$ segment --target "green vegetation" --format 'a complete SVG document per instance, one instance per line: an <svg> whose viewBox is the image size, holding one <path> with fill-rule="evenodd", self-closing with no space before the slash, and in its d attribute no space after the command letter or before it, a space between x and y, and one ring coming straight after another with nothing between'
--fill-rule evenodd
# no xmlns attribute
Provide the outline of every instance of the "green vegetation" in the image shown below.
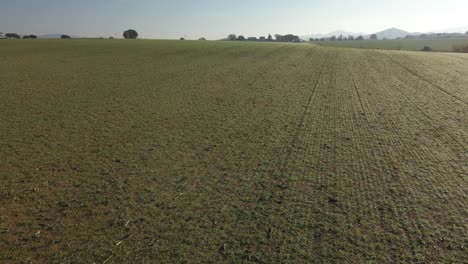
<svg viewBox="0 0 468 264"><path fill-rule="evenodd" d="M466 236L468 125L468 58L466 54L432 53L329 48L306 44L239 42L116 40L74 40L3 41L0 48L0 263L7 263L418 263L461 263L466 260Z"/></svg>
<svg viewBox="0 0 468 264"><path fill-rule="evenodd" d="M137 39L139 35L140 34L136 33L138 32L132 29L128 29L130 30L124 31L123 36L126 39Z"/></svg>
<svg viewBox="0 0 468 264"><path fill-rule="evenodd" d="M418 51L422 50L426 46L431 47L433 51L444 52L454 52L456 47L468 45L468 38L439 38L435 39L412 39L390 40L369 40L347 41L321 41L313 42L323 46L340 47L362 48L367 49L376 49L399 50L403 50Z"/></svg>

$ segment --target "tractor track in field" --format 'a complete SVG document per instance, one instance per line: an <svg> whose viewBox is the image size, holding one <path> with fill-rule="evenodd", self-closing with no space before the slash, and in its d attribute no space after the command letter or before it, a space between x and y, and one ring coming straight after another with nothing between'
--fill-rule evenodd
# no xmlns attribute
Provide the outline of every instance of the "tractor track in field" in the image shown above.
<svg viewBox="0 0 468 264"><path fill-rule="evenodd" d="M422 114L426 117L427 121L426 123L432 127L435 130L440 129L434 125L437 124L442 125L445 130L449 131L449 130L453 131L453 129L457 129L466 136L466 131L459 127L451 127L447 124L439 119L434 117L419 105L417 101L411 98L410 96L403 92L400 86L394 83L394 80L388 79L390 86L402 96ZM445 134L448 136L462 148L466 148L463 140L450 133ZM397 75L396 78L407 85L401 77ZM385 78L385 76L382 77Z"/></svg>
<svg viewBox="0 0 468 264"><path fill-rule="evenodd" d="M456 100L468 106L468 103L462 100L462 99L436 84L425 78L421 76L414 71L404 65L400 63L394 59L389 55L385 53L379 53L382 54L388 58L395 64L399 66L407 71L416 77L427 83L432 86L438 89L444 93L450 96ZM374 51L374 53L378 53L376 52Z"/></svg>
<svg viewBox="0 0 468 264"><path fill-rule="evenodd" d="M287 174L288 165L290 165L292 153L297 148L297 144L299 137L300 133L304 130L304 125L306 118L310 112L311 105L312 99L316 92L323 77L324 70L327 66L328 61L330 56L330 52L328 52L320 66L320 70L316 79L312 86L312 88L307 97L304 104L304 108L301 113L296 125L293 133L291 137L291 141L283 146L287 150L281 151L284 155L281 159L274 163L274 167L276 167L275 171L272 176L275 180L279 180L284 186L290 179L284 175ZM283 195L284 190L280 190L279 194ZM310 80L307 80L308 83Z"/></svg>
<svg viewBox="0 0 468 264"><path fill-rule="evenodd" d="M352 74L351 73L350 69L351 67L349 55L347 57L347 70L349 75L351 76L354 89L358 98L360 107L363 113L364 113L364 109L362 99L357 87L356 81L354 75Z"/></svg>
<svg viewBox="0 0 468 264"><path fill-rule="evenodd" d="M406 209L398 211L406 219L411 220L415 226L421 226L423 217L418 214L417 208L412 201L415 201L417 197L412 187L405 184L400 180L390 182L394 185L397 185L402 197L397 199L404 199L399 203L401 207L406 205ZM391 124L394 129L388 132L383 130L367 129L372 132L371 138L382 138L382 135L394 133L401 140L407 138L406 134L402 133L402 131L409 131L403 128L403 123L389 116L384 115L385 123ZM375 151L384 157L384 160L394 160L394 163L398 164L398 158L394 152L392 152L398 149L392 150L388 148L378 147ZM372 100L368 100L368 105L371 106L373 101L380 105L384 109L390 109L395 106L392 102L385 100L376 100L375 95L373 95ZM393 98L383 87L377 91L380 98ZM413 159L418 160L417 164L423 164L424 162L423 158L415 152L410 153ZM382 164L380 169L383 173L392 168L387 165ZM402 108L398 108L401 116L406 116L407 113ZM381 112L381 110L373 109L373 107L368 110L376 114ZM371 75L376 77L372 82L378 84L380 80L373 74ZM389 146L393 146L392 141L385 139L384 140ZM417 231L418 236L421 237L423 233L421 229L412 231ZM406 236L411 238L411 233L407 233ZM380 192L385 193L384 188ZM379 88L379 85L374 86ZM415 215L412 216L410 212Z"/></svg>
<svg viewBox="0 0 468 264"><path fill-rule="evenodd" d="M305 119L308 113L309 114L310 113L311 103L313 97L319 85L321 78L322 78L324 69L327 64L328 61L330 56L330 52L328 52L326 58L323 63L318 77L313 86L313 87L312 91L308 97L306 103L305 108L301 116L300 120L296 129L296 133L294 134L293 139L290 145L291 146L286 157L286 163L288 162L290 157L291 151L294 147L297 142L299 134L303 128Z"/></svg>
<svg viewBox="0 0 468 264"><path fill-rule="evenodd" d="M463 262L466 257L467 149L466 110L467 64L459 59L444 58L428 53L377 51L276 43L159 41L109 41L74 40L66 43L50 40L32 43L12 40L0 55L7 58L0 66L9 78L0 88L0 105L9 126L0 127L0 153L7 158L0 177L0 212L0 262L13 263L36 261L92 263L133 261L143 263L158 257L159 262L272 263L425 263Z"/></svg>
<svg viewBox="0 0 468 264"><path fill-rule="evenodd" d="M433 83L443 88L450 88L450 93L460 98L466 102L467 98L465 97L461 98L461 97L465 91L463 83L468 78L459 79L458 77L466 71L468 63L449 59L449 57L430 53L426 56L421 56L421 54L413 54L416 56L411 56L411 54L391 54L399 56L394 56L394 60L398 60L400 64L405 65L409 68L412 69L425 79L431 79L430 83ZM449 87L445 87L439 82L445 82ZM418 79L423 83L426 84L426 82L415 76ZM439 78L432 79L428 76L438 77ZM441 58L440 62L434 58ZM407 72L407 69L401 68L403 71ZM394 62L388 59L389 63L394 63ZM434 88L431 85L427 88ZM462 104L463 106L463 102L455 101ZM437 87L433 89L437 92ZM429 61L428 58L432 58ZM450 99L452 98L448 97L446 98Z"/></svg>
<svg viewBox="0 0 468 264"><path fill-rule="evenodd" d="M460 119L453 118L457 116L457 111L464 111L459 108L464 106L456 103L460 101L451 101L451 104L444 103L442 104L448 107L440 111L437 115L432 114L427 110L433 108L433 106L425 106L430 102L434 103L436 99L433 94L425 96L423 101L422 99L415 96L411 96L407 94L409 89L403 89L402 86L410 88L410 86L401 75L396 74L392 79L390 76L383 76L383 78L388 79L389 83L393 88L393 90L397 91L410 103L422 114L426 117L427 121L425 123L435 131L442 129L445 131L453 131L450 133L444 133L444 136L450 137L452 142L457 142L461 149L466 149L463 138L466 138L467 134L467 128ZM422 105L426 108L421 107L422 101L426 102ZM401 82L401 85L395 82ZM420 91L416 91L417 93L421 93ZM381 65L377 66L381 68ZM441 97L444 98L449 98L445 97Z"/></svg>
<svg viewBox="0 0 468 264"><path fill-rule="evenodd" d="M424 144L417 147L424 149L424 152L420 153L414 153L415 157L417 157L421 154L425 152L430 153L430 148L427 146L431 146L434 139L437 139L438 142L437 135L430 137L426 134L425 137L420 139L424 139ZM457 151L453 151L453 150L457 150L443 142L439 142L440 147L444 146L447 155L454 157L454 160L458 160L462 159L460 155L462 149L457 149L459 150ZM422 123L416 118L412 117L407 111L400 107L400 112L410 121L418 127L422 128L427 126L427 124L426 123ZM419 163L424 165L424 161L421 157ZM404 131L410 131L412 127L408 127L408 129L404 129ZM392 94L388 94L388 98L392 98ZM427 179L421 179L421 182L425 182L423 181ZM395 107L396 107L400 104L395 104L394 108ZM435 179L434 177L433 181L437 181L436 177ZM433 122L437 122L435 120L431 119L428 120L433 120ZM402 140L406 138L402 137ZM452 148L452 150L448 150L450 149L448 148ZM458 152L458 155L454 155L457 154ZM413 121L410 120L415 120Z"/></svg>
<svg viewBox="0 0 468 264"><path fill-rule="evenodd" d="M366 197L363 199L358 199L363 201L363 208L371 207L372 203L366 204L366 201L378 201L382 199L380 196L386 192L385 187L377 182L371 175L375 173L368 169L374 167L382 174L385 176L386 166L382 164L375 164L378 160L378 156L386 157L384 158L389 160L392 156L392 153L386 148L379 146L381 136L378 130L372 129L372 123L365 118L357 118L349 120L349 126L354 127L353 132L353 138L357 137L356 143L353 139L354 150L353 154L358 161L355 165L362 176L360 188L356 189L356 195ZM369 95L363 92L364 96L360 99L368 106L364 109L366 116L377 115L380 111L374 108L376 103L379 105L383 102L380 100L370 100ZM389 220L376 218L374 221L382 222L382 224L386 223ZM346 107L342 110L345 113L352 109L352 104L350 104L347 109ZM347 71L352 71L353 67L348 66ZM404 215L404 211L399 211L400 217ZM354 88L361 89L361 87L353 84ZM375 94L374 92L371 99L377 99ZM355 112L356 116L360 117L360 112ZM382 177L381 181L387 181L386 177ZM369 190L365 192L361 192L358 190ZM370 210L375 210L378 216L378 211L374 208ZM373 145L376 146L372 148L368 148ZM354 185L351 181L350 186ZM366 213L362 212L360 213L364 215ZM409 236L406 233L404 237ZM353 205L352 201L349 206Z"/></svg>

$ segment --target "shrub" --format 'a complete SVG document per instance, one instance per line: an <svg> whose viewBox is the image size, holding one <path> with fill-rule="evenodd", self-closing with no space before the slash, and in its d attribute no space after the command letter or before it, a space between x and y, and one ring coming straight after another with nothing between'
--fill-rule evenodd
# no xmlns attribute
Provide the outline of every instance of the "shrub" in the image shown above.
<svg viewBox="0 0 468 264"><path fill-rule="evenodd" d="M138 34L135 30L131 29L128 30L123 33L123 37L126 39L137 39L139 35Z"/></svg>
<svg viewBox="0 0 468 264"><path fill-rule="evenodd" d="M20 39L20 36L16 33L7 33L6 32L5 37L10 38Z"/></svg>
<svg viewBox="0 0 468 264"><path fill-rule="evenodd" d="M423 47L422 51L431 52L432 50L432 48L428 46L424 46L424 49Z"/></svg>
<svg viewBox="0 0 468 264"><path fill-rule="evenodd" d="M464 53L468 53L468 45L464 45L466 46L457 46L453 48L454 53L455 52Z"/></svg>

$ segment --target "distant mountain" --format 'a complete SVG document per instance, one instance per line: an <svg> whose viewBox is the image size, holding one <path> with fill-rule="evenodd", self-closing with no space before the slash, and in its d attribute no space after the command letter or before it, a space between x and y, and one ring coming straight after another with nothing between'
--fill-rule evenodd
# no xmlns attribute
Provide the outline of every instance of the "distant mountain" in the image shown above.
<svg viewBox="0 0 468 264"><path fill-rule="evenodd" d="M308 40L311 38L328 38L333 36L337 36L338 38L341 34L344 37L352 36L356 37L361 35L364 36L367 34L361 33L350 32L342 30L338 30L329 33L323 34L318 33L316 34L304 35L300 37L301 39Z"/></svg>
<svg viewBox="0 0 468 264"><path fill-rule="evenodd" d="M424 34L430 37L448 37L452 36L443 33L459 33L457 34L451 34L454 36L458 36L458 34L465 34L468 30L468 26L463 27L449 28L422 33L420 32L409 32L396 28L390 28L376 33L379 40L386 39L390 39L405 38L407 35L416 37ZM299 38L307 41L311 38L329 38L333 36L339 37L341 35L344 37L352 36L356 37L360 35L367 39L370 37L370 34L358 33L341 30L337 30L329 33L323 34L316 34L304 35Z"/></svg>
<svg viewBox="0 0 468 264"><path fill-rule="evenodd" d="M61 38L62 35L67 35L65 34L49 34L45 35L39 36L39 38L45 38L52 39ZM70 36L73 38L79 38L81 37L75 36Z"/></svg>
<svg viewBox="0 0 468 264"><path fill-rule="evenodd" d="M403 38L409 35L417 35L421 33L412 33L396 28L391 28L375 33L376 34L377 34L378 39L392 39Z"/></svg>

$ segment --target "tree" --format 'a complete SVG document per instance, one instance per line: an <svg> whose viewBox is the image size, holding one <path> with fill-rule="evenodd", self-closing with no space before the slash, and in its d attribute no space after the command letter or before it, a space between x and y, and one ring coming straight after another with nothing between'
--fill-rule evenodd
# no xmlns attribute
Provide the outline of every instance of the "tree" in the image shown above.
<svg viewBox="0 0 468 264"><path fill-rule="evenodd" d="M239 36L238 36L237 40L240 41L244 41L245 39L245 37L241 35Z"/></svg>
<svg viewBox="0 0 468 264"><path fill-rule="evenodd" d="M184 40L186 39L182 37L178 40Z"/></svg>
<svg viewBox="0 0 468 264"><path fill-rule="evenodd" d="M114 39L114 37L112 36L110 36L109 39Z"/></svg>
<svg viewBox="0 0 468 264"><path fill-rule="evenodd" d="M377 40L378 38L376 34L372 34L371 36L370 34L370 39L373 40Z"/></svg>
<svg viewBox="0 0 468 264"><path fill-rule="evenodd" d="M300 42L300 37L292 34L288 34L283 36L278 34L276 34L275 37L277 41L284 42Z"/></svg>
<svg viewBox="0 0 468 264"><path fill-rule="evenodd" d="M360 36L357 37L356 40L364 40L364 37L360 35Z"/></svg>
<svg viewBox="0 0 468 264"><path fill-rule="evenodd" d="M343 39L343 35L340 35L338 38L339 41L342 41Z"/></svg>
<svg viewBox="0 0 468 264"><path fill-rule="evenodd" d="M272 41L273 39L271 34L269 34L267 39L268 41ZM468 32L467 33L468 35Z"/></svg>
<svg viewBox="0 0 468 264"><path fill-rule="evenodd" d="M24 35L23 38L24 39L28 39L31 38L27 35Z"/></svg>
<svg viewBox="0 0 468 264"><path fill-rule="evenodd" d="M354 36L350 35L348 36L348 40L352 40L350 41L354 40Z"/></svg>
<svg viewBox="0 0 468 264"><path fill-rule="evenodd" d="M5 37L10 38L20 39L20 36L18 34L14 33L7 33L6 32Z"/></svg>
<svg viewBox="0 0 468 264"><path fill-rule="evenodd" d="M202 37L198 39L201 41L206 41L206 38Z"/></svg>
<svg viewBox="0 0 468 264"><path fill-rule="evenodd" d="M235 41L237 38L235 34L230 34L229 36L228 34L227 40L231 41Z"/></svg>
<svg viewBox="0 0 468 264"><path fill-rule="evenodd" d="M464 34L468 35L468 31Z"/></svg>
<svg viewBox="0 0 468 264"><path fill-rule="evenodd" d="M424 49L423 47L422 51L431 52L432 50L433 49L429 46L424 46Z"/></svg>
<svg viewBox="0 0 468 264"><path fill-rule="evenodd" d="M61 39L70 39L72 38L68 35L61 35Z"/></svg>
<svg viewBox="0 0 468 264"><path fill-rule="evenodd" d="M35 35L29 35L29 38L32 39L36 39L39 38Z"/></svg>
<svg viewBox="0 0 468 264"><path fill-rule="evenodd" d="M330 36L330 41L336 41L337 40L336 36L332 36L331 38Z"/></svg>
<svg viewBox="0 0 468 264"><path fill-rule="evenodd" d="M137 31L133 30L134 29L130 29L126 31L124 31L123 36L126 39L137 39L139 35L138 35Z"/></svg>

